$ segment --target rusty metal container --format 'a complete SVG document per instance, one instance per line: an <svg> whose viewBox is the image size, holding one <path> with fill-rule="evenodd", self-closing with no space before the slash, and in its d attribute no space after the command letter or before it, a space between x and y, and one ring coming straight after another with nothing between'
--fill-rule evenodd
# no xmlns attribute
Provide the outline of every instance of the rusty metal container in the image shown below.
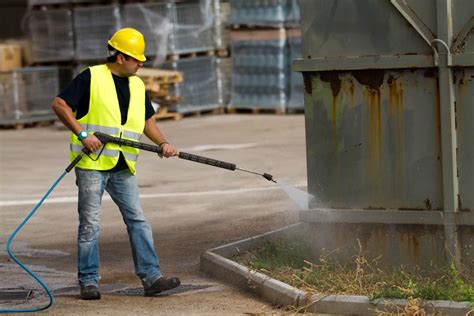
<svg viewBox="0 0 474 316"><path fill-rule="evenodd" d="M426 224L442 228L432 239L446 246L447 251L456 261L474 268L474 254L472 250L474 231L474 91L474 3L470 0L345 0L301 0L302 58L293 61L293 69L303 73L304 81L307 148L308 191L318 198L311 207L315 209L325 208L332 212L318 213L322 218L303 211L302 219L311 222L327 221L340 224L355 223L368 225L364 236L376 239L371 224L400 225L398 242L403 245L405 238L419 238L412 231L421 229L429 235ZM426 251L413 254L427 260L432 253ZM408 220L404 220L403 212L409 212Z"/></svg>

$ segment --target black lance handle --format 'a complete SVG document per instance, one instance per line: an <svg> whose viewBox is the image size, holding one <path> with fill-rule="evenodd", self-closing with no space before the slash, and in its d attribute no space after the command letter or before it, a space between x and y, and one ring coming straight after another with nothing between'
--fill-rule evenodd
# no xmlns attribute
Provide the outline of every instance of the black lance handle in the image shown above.
<svg viewBox="0 0 474 316"><path fill-rule="evenodd" d="M193 154L191 154L184 152L179 152L178 156L179 158L187 160L204 164L229 170L234 171L236 170L236 165L231 163L226 162L213 159Z"/></svg>
<svg viewBox="0 0 474 316"><path fill-rule="evenodd" d="M110 142L121 145L127 146L157 153L162 155L162 148L158 146L143 143L124 139L116 137L106 134L99 132L95 132L94 134L103 144ZM236 165L234 164L209 158L188 153L184 152L179 152L178 156L179 158L208 165L229 170L234 171L236 170Z"/></svg>
<svg viewBox="0 0 474 316"><path fill-rule="evenodd" d="M79 162L83 157L85 154L89 154L89 151L85 148L83 148L81 153L66 167L66 172L69 173Z"/></svg>

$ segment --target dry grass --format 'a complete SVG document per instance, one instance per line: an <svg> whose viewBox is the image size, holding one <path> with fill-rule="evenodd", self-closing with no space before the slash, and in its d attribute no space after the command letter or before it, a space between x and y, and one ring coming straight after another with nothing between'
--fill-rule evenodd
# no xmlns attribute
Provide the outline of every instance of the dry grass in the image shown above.
<svg viewBox="0 0 474 316"><path fill-rule="evenodd" d="M368 259L359 242L358 254L353 257L353 261L343 264L332 258L337 250L318 257L317 262L313 262L306 257L310 250L303 245L281 241L266 244L260 249L237 257L237 261L269 276L309 293L319 293L341 295L366 295L373 301L381 299L393 298L406 299L406 304L402 309L389 301L385 301L385 308L381 310L373 309L379 315L403 315L417 316L428 315L421 300L441 300L468 301L474 306L474 294L473 279L468 275L460 275L454 265L434 271L425 271L415 268L402 267L388 271L378 268L381 257ZM303 312L308 310L311 305L292 309L293 312ZM432 305L430 315L440 315Z"/></svg>

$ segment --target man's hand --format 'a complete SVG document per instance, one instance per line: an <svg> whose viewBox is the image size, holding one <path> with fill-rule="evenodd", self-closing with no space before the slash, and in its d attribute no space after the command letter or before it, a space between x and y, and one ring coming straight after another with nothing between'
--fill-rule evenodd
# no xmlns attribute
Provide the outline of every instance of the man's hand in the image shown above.
<svg viewBox="0 0 474 316"><path fill-rule="evenodd" d="M177 150L173 145L166 143L165 143L161 145L162 150L162 154L160 155L161 159L163 156L167 158L170 157L177 155Z"/></svg>
<svg viewBox="0 0 474 316"><path fill-rule="evenodd" d="M85 148L90 152L94 152L102 146L102 144L101 142L96 136L92 135L88 135L86 138L81 141Z"/></svg>

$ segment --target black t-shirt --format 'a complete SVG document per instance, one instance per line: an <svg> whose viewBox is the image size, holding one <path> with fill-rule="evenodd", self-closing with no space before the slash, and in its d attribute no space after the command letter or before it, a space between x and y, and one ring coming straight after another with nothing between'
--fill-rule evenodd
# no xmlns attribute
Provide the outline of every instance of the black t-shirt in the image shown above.
<svg viewBox="0 0 474 316"><path fill-rule="evenodd" d="M74 78L58 96L66 102L76 114L76 119L79 119L83 117L88 113L89 109L90 93L91 73L89 68L87 68ZM123 125L127 122L128 110L130 101L129 78L127 77L120 77L112 74L117 94L121 115L121 124ZM155 112L148 97L145 92L145 115L144 120L147 120L152 117ZM112 169L113 171L126 169L128 167L122 154L120 154L119 160L115 167Z"/></svg>

